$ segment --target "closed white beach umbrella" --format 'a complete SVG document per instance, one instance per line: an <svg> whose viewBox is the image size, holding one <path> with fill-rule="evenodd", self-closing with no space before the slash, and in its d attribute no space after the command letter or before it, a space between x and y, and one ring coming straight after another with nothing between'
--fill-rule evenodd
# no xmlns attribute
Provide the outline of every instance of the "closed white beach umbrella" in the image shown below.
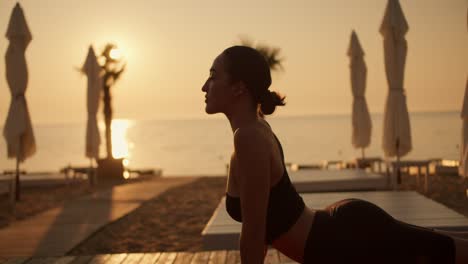
<svg viewBox="0 0 468 264"><path fill-rule="evenodd" d="M409 28L398 0L389 0L386 9L383 21L380 28L380 32L384 39L384 57L386 74L389 90L384 111L383 138L383 149L386 156L391 157L397 156L397 160L411 151L412 147L411 132L405 92L403 87L405 66L407 51L407 43L405 36Z"/></svg>
<svg viewBox="0 0 468 264"><path fill-rule="evenodd" d="M355 148L361 148L363 153L363 159L364 157L364 148L368 147L370 143L372 126L371 124L371 120L365 96L367 69L364 59L363 60L364 53L355 31L352 31L350 43L347 54L350 58L350 67L351 85L353 97L352 118L352 125L353 129L352 136L352 143Z"/></svg>
<svg viewBox="0 0 468 264"><path fill-rule="evenodd" d="M468 77L467 79L464 98L461 114L462 122L462 132L460 150L459 171L459 175L464 177L468 177L468 150L467 146L468 142ZM467 13L467 27L468 25L468 11Z"/></svg>
<svg viewBox="0 0 468 264"><path fill-rule="evenodd" d="M32 126L25 95L28 81L28 74L27 65L25 57L25 51L32 39L32 37L26 22L22 9L19 4L16 4L11 15L6 35L9 43L5 57L6 67L6 76L12 97L10 106L3 133L7 143L8 158L17 158L16 189L16 199L19 200L19 163L23 161L34 154L36 150L36 146Z"/></svg>
<svg viewBox="0 0 468 264"><path fill-rule="evenodd" d="M464 98L463 105L461 113L462 123L462 132L460 150L459 175L464 177L468 177L468 145L467 147L468 141L468 79L467 79Z"/></svg>
<svg viewBox="0 0 468 264"><path fill-rule="evenodd" d="M97 61L95 53L92 47L90 45L88 52L86 60L82 68L82 72L87 75L88 82L87 83L87 111L88 115L86 133L86 141L85 154L87 158L94 159L98 159L99 155L100 137L96 115L99 107L100 97L102 86L101 68Z"/></svg>

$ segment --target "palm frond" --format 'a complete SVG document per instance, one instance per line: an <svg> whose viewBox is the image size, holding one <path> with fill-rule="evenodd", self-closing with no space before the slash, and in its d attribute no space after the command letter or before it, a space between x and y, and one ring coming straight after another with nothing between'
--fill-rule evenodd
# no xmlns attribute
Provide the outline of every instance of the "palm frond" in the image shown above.
<svg viewBox="0 0 468 264"><path fill-rule="evenodd" d="M247 36L241 36L240 39L240 43L241 45L250 47L255 49L264 56L271 70L276 71L280 70L284 72L284 68L282 63L285 59L280 57L281 49L277 47L273 47L265 44L259 43L261 44L254 44L254 41Z"/></svg>

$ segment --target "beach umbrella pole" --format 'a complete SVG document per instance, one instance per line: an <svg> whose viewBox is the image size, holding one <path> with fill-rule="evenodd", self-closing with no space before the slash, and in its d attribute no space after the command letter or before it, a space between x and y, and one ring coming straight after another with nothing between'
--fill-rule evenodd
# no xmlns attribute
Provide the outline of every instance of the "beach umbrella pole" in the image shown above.
<svg viewBox="0 0 468 264"><path fill-rule="evenodd" d="M16 194L17 191L15 190L17 189L16 182L16 175L18 174L18 170L19 168L18 163L19 163L17 158L17 161L15 177L14 177L11 178L10 187L10 201L11 211L13 215L15 212Z"/></svg>
<svg viewBox="0 0 468 264"><path fill-rule="evenodd" d="M90 166L88 175L88 179L89 181L91 186L94 186L96 183L96 178L94 174L93 165L93 160L94 159L90 158Z"/></svg>
<svg viewBox="0 0 468 264"><path fill-rule="evenodd" d="M21 139L18 145L18 150L16 154L16 168L15 187L14 189L15 193L15 197L16 201L19 201L20 199L20 158L19 158L21 154Z"/></svg>
<svg viewBox="0 0 468 264"><path fill-rule="evenodd" d="M91 186L93 185L92 169L92 158L90 158L90 165L88 171L88 180Z"/></svg>
<svg viewBox="0 0 468 264"><path fill-rule="evenodd" d="M92 172L93 174L93 180L94 180L93 184L96 186L98 183L97 167L97 158L95 158L96 168L95 170L94 167Z"/></svg>
<svg viewBox="0 0 468 264"><path fill-rule="evenodd" d="M20 189L19 172L20 174L19 167L19 158L17 158L16 161L16 169L15 186L14 190L15 192L15 197L16 201L19 201L20 199Z"/></svg>
<svg viewBox="0 0 468 264"><path fill-rule="evenodd" d="M397 153L396 157L397 157L396 165L397 169L397 183L398 185L401 184L401 173L399 165L400 161L399 149L400 141L399 143L399 138L397 138L396 143L396 147Z"/></svg>

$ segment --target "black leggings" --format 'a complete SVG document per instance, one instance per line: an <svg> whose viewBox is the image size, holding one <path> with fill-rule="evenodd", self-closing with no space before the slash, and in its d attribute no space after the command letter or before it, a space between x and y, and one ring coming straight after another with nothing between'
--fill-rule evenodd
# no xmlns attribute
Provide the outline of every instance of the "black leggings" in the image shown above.
<svg viewBox="0 0 468 264"><path fill-rule="evenodd" d="M455 247L453 239L448 236L437 233L433 230L404 223L395 219L379 207L367 201L356 199L346 199L330 205L324 210L318 210L306 243L304 255L304 263L415 263L416 259L422 256L431 263L455 263Z"/></svg>

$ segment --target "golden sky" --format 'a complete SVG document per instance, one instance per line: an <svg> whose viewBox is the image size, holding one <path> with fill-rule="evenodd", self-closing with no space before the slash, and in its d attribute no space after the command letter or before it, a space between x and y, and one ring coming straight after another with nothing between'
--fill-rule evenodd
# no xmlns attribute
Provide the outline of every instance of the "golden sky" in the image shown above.
<svg viewBox="0 0 468 264"><path fill-rule="evenodd" d="M352 103L349 75L349 59L346 55L351 32L355 29L364 50L368 71L366 98L371 112L383 112L387 88L384 69L382 36L378 32L387 0L305 0L287 1L281 0L233 1L211 0L159 1L141 0L126 1L90 0L20 0L33 36L32 41L26 52L30 76L27 97L33 123L86 122L86 78L74 69L83 65L90 43L99 52L107 42L113 42L121 48L128 65L127 70L113 89L115 117L141 120L183 118L207 118L204 112L204 98L201 87L206 78L213 59L225 48L238 42L240 36L248 36L254 40L281 48L284 59L284 72L274 73L272 89L287 94L287 106L278 110L277 115L297 115L350 113ZM460 111L468 72L468 43L467 18L468 0L400 0L410 28L407 35L408 49L404 87L407 91L409 111ZM0 126L2 126L7 114L10 96L5 77L5 67L3 61L0 65ZM6 32L11 11L17 1L1 0L0 5L0 29ZM5 37L0 42L0 53L5 54L9 42Z"/></svg>

